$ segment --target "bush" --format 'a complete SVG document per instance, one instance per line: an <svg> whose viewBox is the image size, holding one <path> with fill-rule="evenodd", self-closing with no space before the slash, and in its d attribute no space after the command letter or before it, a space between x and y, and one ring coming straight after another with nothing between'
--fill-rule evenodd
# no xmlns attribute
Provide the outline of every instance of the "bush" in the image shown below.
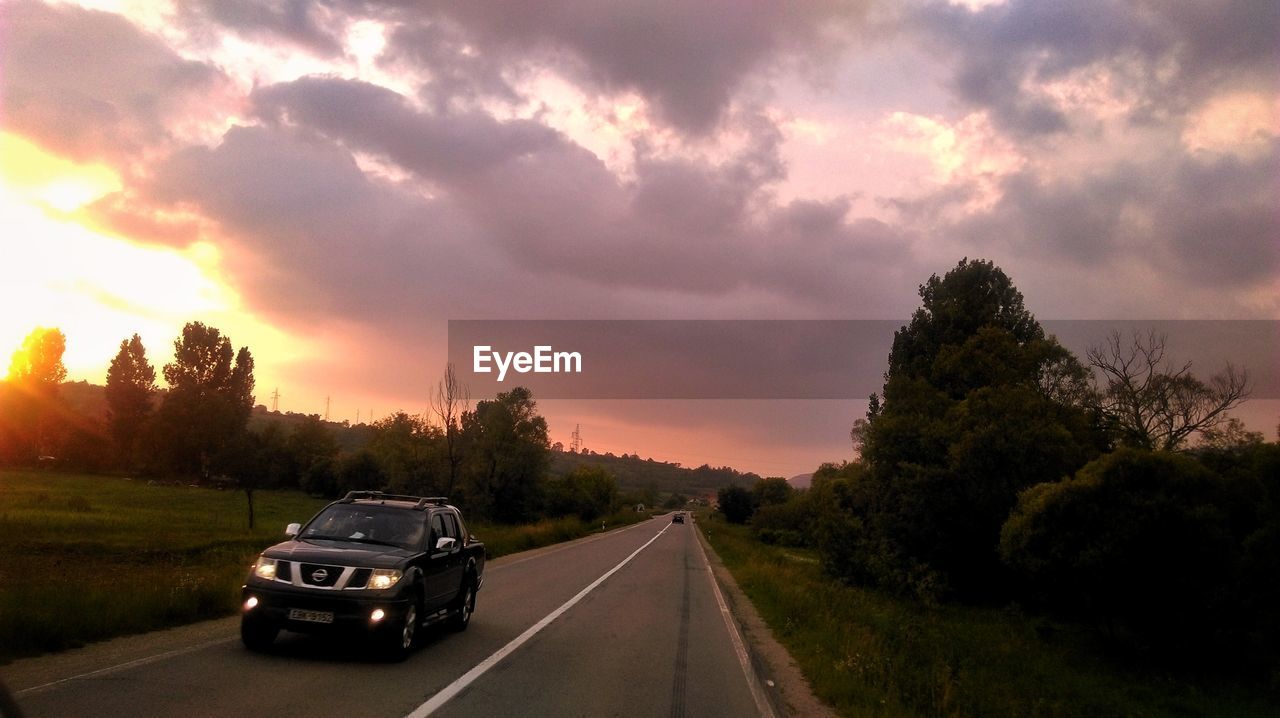
<svg viewBox="0 0 1280 718"><path fill-rule="evenodd" d="M1072 480L1037 485L1022 493L1017 506L1002 530L1001 557L1025 578L1033 597L1062 612L1101 622L1118 621L1146 646L1188 655L1207 649L1274 649L1276 556L1280 535L1269 500L1259 502L1257 477L1231 479L1216 474L1191 457L1171 453L1122 449L1086 465Z"/></svg>
<svg viewBox="0 0 1280 718"><path fill-rule="evenodd" d="M764 543L795 547L816 547L815 529L817 516L811 490L793 490L785 503L759 506L750 522L756 536Z"/></svg>
<svg viewBox="0 0 1280 718"><path fill-rule="evenodd" d="M744 524L750 519L754 511L754 504L751 493L746 489L739 486L727 486L719 489L718 494L719 510L730 523Z"/></svg>
<svg viewBox="0 0 1280 718"><path fill-rule="evenodd" d="M598 466L580 466L565 476L547 480L545 488L547 511L552 516L568 516L575 515L584 521L591 521L599 517L614 512L618 506L618 493L616 481L608 471Z"/></svg>

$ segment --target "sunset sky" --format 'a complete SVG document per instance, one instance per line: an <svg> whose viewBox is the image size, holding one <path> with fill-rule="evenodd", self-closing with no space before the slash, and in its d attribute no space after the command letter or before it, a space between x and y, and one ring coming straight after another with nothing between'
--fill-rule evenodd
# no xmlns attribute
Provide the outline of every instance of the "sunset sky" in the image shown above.
<svg viewBox="0 0 1280 718"><path fill-rule="evenodd" d="M281 410L324 413L337 420L426 410L428 391L443 370L448 319L773 318L905 319L918 304L917 285L966 256L992 259L1009 274L1041 319L1136 318L1280 318L1280 4L1273 1L1024 1L788 2L773 0L608 3L553 0L537 3L205 0L45 3L20 0L0 3L0 342L5 358L37 324L65 331L69 379L100 383L120 341L137 331L159 368L184 322L197 319L218 327L256 356L258 403L279 388ZM851 455L847 428L865 407L855 402L575 402L543 401L553 440L564 441L579 422L588 448L790 476ZM1274 437L1275 403L1250 418Z"/></svg>

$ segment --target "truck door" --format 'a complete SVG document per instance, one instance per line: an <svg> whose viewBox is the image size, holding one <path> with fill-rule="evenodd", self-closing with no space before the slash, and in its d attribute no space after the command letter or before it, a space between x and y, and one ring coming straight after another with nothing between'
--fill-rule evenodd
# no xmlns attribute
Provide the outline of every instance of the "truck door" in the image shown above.
<svg viewBox="0 0 1280 718"><path fill-rule="evenodd" d="M429 526L429 536L427 570L427 612L433 612L442 609L456 596L461 584L463 567L462 562L463 556L461 535L458 521L451 510L437 510L431 516ZM441 537L453 538L454 542L452 547L442 550L436 548Z"/></svg>

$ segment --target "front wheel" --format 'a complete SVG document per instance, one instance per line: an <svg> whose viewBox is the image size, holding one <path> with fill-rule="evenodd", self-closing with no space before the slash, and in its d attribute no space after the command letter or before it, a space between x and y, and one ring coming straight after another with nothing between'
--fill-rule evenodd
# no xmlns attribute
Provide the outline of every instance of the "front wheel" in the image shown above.
<svg viewBox="0 0 1280 718"><path fill-rule="evenodd" d="M464 581L458 604L449 620L449 627L456 632L464 631L468 627L475 608L476 598L475 580L468 575Z"/></svg>
<svg viewBox="0 0 1280 718"><path fill-rule="evenodd" d="M243 644L252 651L261 652L268 650L275 640L279 631L279 627L264 621L246 618L242 618L240 633Z"/></svg>
<svg viewBox="0 0 1280 718"><path fill-rule="evenodd" d="M416 637L419 617L416 603L411 603L407 609L402 621L398 626L398 630L394 629L387 633L385 639L387 657L394 661L402 661L406 659L411 651Z"/></svg>

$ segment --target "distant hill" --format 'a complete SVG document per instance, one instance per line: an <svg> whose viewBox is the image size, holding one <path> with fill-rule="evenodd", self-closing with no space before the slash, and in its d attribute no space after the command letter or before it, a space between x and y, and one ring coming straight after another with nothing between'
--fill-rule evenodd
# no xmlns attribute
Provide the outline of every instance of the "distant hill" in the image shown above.
<svg viewBox="0 0 1280 718"><path fill-rule="evenodd" d="M803 489L810 488L812 481L813 473L805 473L790 477L787 481L792 487L798 489Z"/></svg>
<svg viewBox="0 0 1280 718"><path fill-rule="evenodd" d="M712 467L705 465L692 469L673 463L658 461L651 458L642 459L636 455L621 455L552 451L551 473L558 476L566 474L581 466L599 466L614 476L621 492L643 492L651 489L662 494L680 493L690 498L712 494L725 485L749 487L761 478L757 474L740 472L728 467Z"/></svg>
<svg viewBox="0 0 1280 718"><path fill-rule="evenodd" d="M317 416L300 413L271 411L265 405L256 405L252 411L249 423L249 429L260 432L269 424L277 424L286 436L292 433L297 426L310 418ZM363 423L352 426L347 421L339 422L328 421L324 423L329 429L342 452L355 452L365 447L372 437L373 431L371 426Z"/></svg>

